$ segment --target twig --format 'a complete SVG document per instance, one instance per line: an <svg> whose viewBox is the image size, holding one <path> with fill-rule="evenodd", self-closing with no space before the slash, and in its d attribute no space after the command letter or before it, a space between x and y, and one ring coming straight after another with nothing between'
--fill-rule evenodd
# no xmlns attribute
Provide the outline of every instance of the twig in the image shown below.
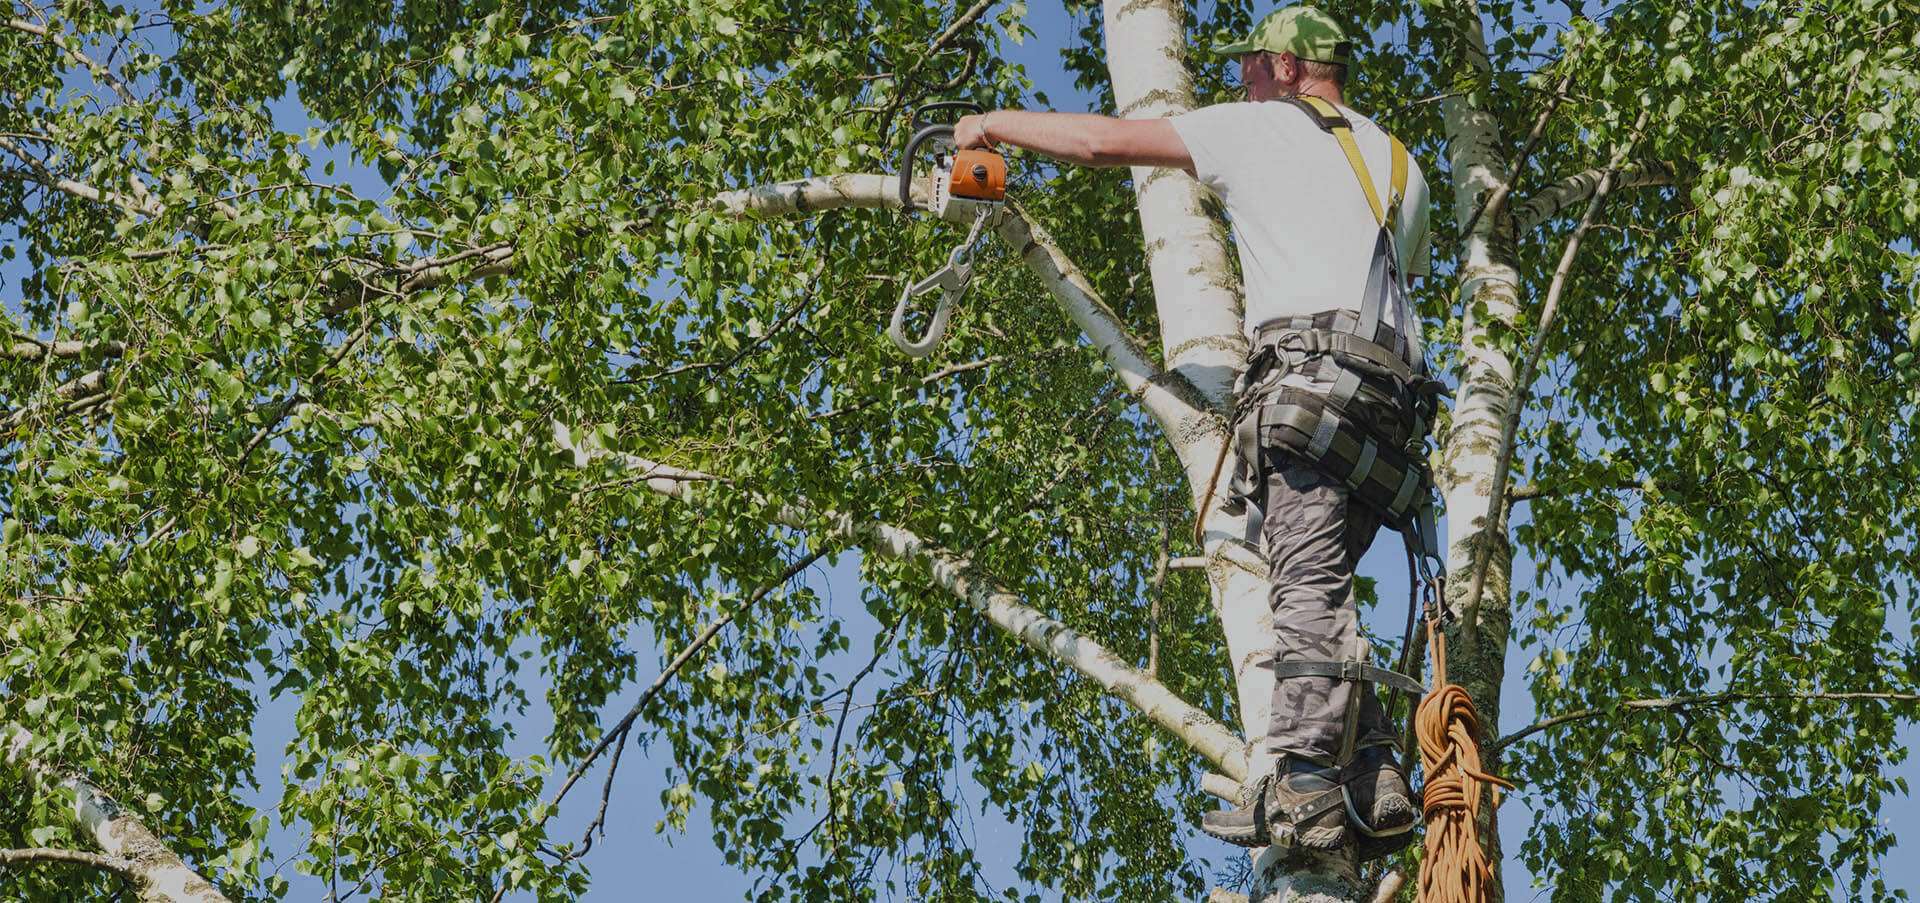
<svg viewBox="0 0 1920 903"><path fill-rule="evenodd" d="M830 841L840 837L838 830L836 776L841 740L852 706L855 689L877 666L887 651L891 649L902 620L897 616L888 628L885 641L877 643L873 655L869 661L841 690L844 694L841 708L830 747L829 766L826 776L826 814Z"/></svg>
<svg viewBox="0 0 1920 903"><path fill-rule="evenodd" d="M1697 706L1724 705L1747 701L1774 700L1883 701L1900 702L1920 702L1920 694L1886 692L1778 693L1727 692L1715 694L1628 700L1603 707L1584 709L1547 718L1500 738L1488 746L1488 752L1499 750L1539 732L1568 723L1590 719L1614 712L1675 709Z"/></svg>
<svg viewBox="0 0 1920 903"><path fill-rule="evenodd" d="M553 797L546 803L543 814L533 822L535 827L540 826L557 811L560 802L591 766L611 746L623 743L631 727L657 693L728 624L738 615L752 606L826 555L830 549L823 547L805 555L783 571L779 577L758 589L739 605L708 624L691 643L674 658L621 719L575 766ZM503 899L507 889L504 883L491 898L495 903ZM610 792L611 773L606 787Z"/></svg>
<svg viewBox="0 0 1920 903"><path fill-rule="evenodd" d="M1513 454L1513 442L1520 413L1529 395L1529 384L1541 358L1557 308L1582 240L1595 221L1596 216L1612 186L1613 177L1631 151L1648 119L1650 111L1643 109L1634 124L1628 141L1615 152L1579 223L1570 236L1554 274L1533 337L1514 384L1503 419L1498 455L1492 477L1492 496L1486 517L1488 522L1475 549L1471 580L1462 612L1461 636L1470 645L1476 640L1478 607L1483 593L1493 542L1504 533L1506 521L1506 484Z"/></svg>

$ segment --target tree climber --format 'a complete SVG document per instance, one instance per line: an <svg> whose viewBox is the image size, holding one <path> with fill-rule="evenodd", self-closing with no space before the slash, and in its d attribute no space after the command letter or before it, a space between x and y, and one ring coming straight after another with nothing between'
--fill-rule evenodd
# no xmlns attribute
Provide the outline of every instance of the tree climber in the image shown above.
<svg viewBox="0 0 1920 903"><path fill-rule="evenodd" d="M1427 276L1427 183L1398 140L1342 102L1351 44L1339 24L1317 9L1297 4L1270 14L1244 39L1212 48L1237 58L1247 101L1215 105L1164 119L1126 120L1092 114L999 110L958 120L954 139L961 148L1010 144L1084 166L1169 166L1190 172L1225 201L1244 277L1248 362L1236 386L1234 490L1225 504L1258 506L1275 636L1271 722L1266 739L1276 770L1247 783L1239 806L1204 816L1206 833L1246 847L1281 843L1323 853L1357 840L1362 859L1386 853L1410 841L1416 806L1396 755L1396 733L1369 682L1384 682L1419 697L1417 681L1370 665L1352 592L1355 567L1384 522L1433 548L1430 508L1431 486L1421 454L1438 384L1427 378L1418 319L1406 297L1405 275Z"/></svg>

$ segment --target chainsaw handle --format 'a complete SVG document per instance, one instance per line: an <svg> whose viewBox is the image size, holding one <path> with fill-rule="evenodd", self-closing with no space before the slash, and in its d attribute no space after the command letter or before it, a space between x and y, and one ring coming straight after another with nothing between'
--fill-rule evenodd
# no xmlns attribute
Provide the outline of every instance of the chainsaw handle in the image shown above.
<svg viewBox="0 0 1920 903"><path fill-rule="evenodd" d="M916 153L920 146L928 141L944 139L945 143L951 146L954 142L954 126L947 124L932 124L918 129L910 139L903 154L899 167L898 188L903 209L911 211L915 206L911 197L911 184L913 176L913 161Z"/></svg>
<svg viewBox="0 0 1920 903"><path fill-rule="evenodd" d="M912 127L915 132L922 131L931 125L942 124L951 125L954 123L936 123L927 117L928 112L946 110L955 110L979 115L985 111L979 104L967 101L939 101L926 104L918 108L912 116Z"/></svg>

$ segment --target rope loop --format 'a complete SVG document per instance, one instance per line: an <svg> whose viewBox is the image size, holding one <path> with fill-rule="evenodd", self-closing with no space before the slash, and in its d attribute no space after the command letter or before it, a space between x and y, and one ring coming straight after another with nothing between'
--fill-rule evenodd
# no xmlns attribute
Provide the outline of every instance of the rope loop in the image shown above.
<svg viewBox="0 0 1920 903"><path fill-rule="evenodd" d="M1426 823L1426 858L1420 869L1419 903L1486 903L1493 899L1493 872L1478 835L1483 784L1512 789L1514 785L1483 770L1479 751L1480 721L1471 698L1463 687L1447 682L1444 632L1436 621L1429 620L1429 632L1436 689L1423 700L1415 715L1415 731L1424 772L1423 813ZM1494 790L1494 804L1498 806L1498 790Z"/></svg>

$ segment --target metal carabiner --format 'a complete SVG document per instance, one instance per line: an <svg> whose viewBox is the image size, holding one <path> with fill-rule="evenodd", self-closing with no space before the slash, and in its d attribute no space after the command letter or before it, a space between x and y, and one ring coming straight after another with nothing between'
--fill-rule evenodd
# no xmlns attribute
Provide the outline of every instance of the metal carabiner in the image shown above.
<svg viewBox="0 0 1920 903"><path fill-rule="evenodd" d="M976 217L967 238L950 252L947 265L924 279L905 288L893 313L887 332L889 337L904 353L915 358L925 358L935 350L943 338L951 317L952 308L964 295L969 285L973 267L972 256L990 210L983 208ZM913 299L936 289L942 292L926 334L916 342L905 334L905 319Z"/></svg>

